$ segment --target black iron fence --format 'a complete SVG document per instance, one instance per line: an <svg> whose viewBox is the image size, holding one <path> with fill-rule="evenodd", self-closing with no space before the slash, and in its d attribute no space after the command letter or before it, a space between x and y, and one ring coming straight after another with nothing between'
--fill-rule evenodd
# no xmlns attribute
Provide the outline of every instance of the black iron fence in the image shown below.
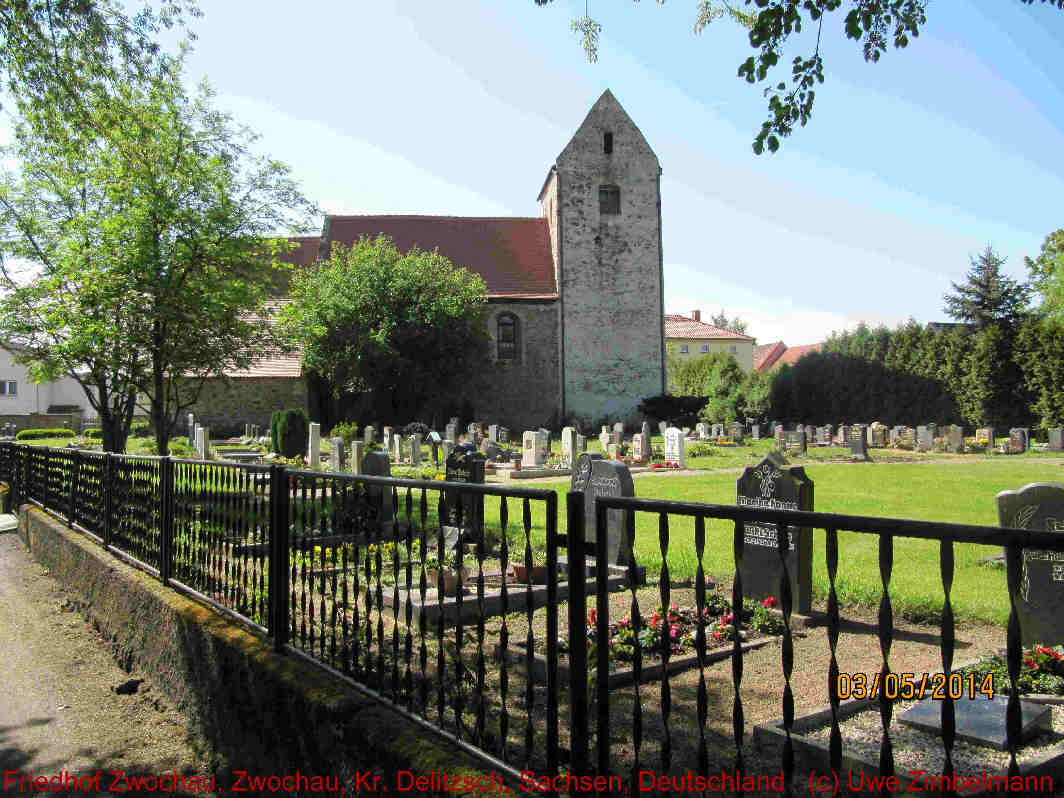
<svg viewBox="0 0 1064 798"><path fill-rule="evenodd" d="M621 790L634 787L642 769L664 774L687 771L708 779L724 745L729 745L733 772L743 774L749 765L743 679L744 647L738 634L731 639L731 740L709 733L712 693L706 624L695 625L697 682L689 701L693 717L678 718L667 635L640 644L647 619L639 598L644 570L655 578L658 608L671 606L670 549L681 546L695 553L695 616L702 620L709 590L704 558L714 522L729 522L734 578L730 599L734 617L744 614L743 562L747 552L745 525L777 524L777 551L786 552L794 529L823 530L829 587L824 621L830 657L826 696L830 706L829 767L838 776L843 764L837 649L841 623L836 585L840 575L839 530L877 536L881 588L877 632L882 657L881 678L891 673L890 654L895 635L890 586L896 536L939 541L939 566L944 602L939 625L942 673L954 671L955 633L951 599L955 543L1004 545L1011 610L1007 631L1009 773L1016 774L1021 719L1017 688L1022 652L1018 604L1024 549L1064 552L1064 538L1053 533L737 506L598 497L595 542L584 542L584 495L568 493L566 535L559 532L556 491L289 470L280 467L121 456L0 443L0 480L12 485L16 501L34 502L170 584L271 635L278 650L309 659L463 748L516 781L522 772L622 778ZM780 765L787 791L795 787L792 597L786 557L781 557L780 606L783 620L779 680L757 688L779 690L783 742ZM608 510L623 512L623 551L635 550L636 514L648 513L657 518L659 562L624 563L625 581L603 566L585 583L586 566L607 562L607 516ZM627 590L634 643L629 687L613 688L609 623L626 597L617 590ZM891 736L893 701L880 691L880 776L895 774ZM940 705L946 777L954 774L955 704L948 694ZM544 585L506 579L513 564L528 572L545 565ZM564 642L567 674L562 678L558 651ZM559 629L559 604L566 602L568 615ZM644 659L653 656L659 663L644 673Z"/></svg>

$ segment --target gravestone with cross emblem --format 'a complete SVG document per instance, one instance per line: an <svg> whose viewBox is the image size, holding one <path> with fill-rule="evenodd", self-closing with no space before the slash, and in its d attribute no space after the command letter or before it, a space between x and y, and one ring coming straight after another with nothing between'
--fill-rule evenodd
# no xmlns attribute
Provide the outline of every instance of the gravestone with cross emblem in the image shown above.
<svg viewBox="0 0 1064 798"><path fill-rule="evenodd" d="M1021 572L1016 607L1020 623L1023 645L1040 644L1050 646L1064 643L1064 614L1060 611L1064 603L1064 551L1058 552L1046 550L1026 549L1021 554ZM1064 533L1064 483L1031 483L1019 490L998 492L996 499L1000 526L1019 529Z"/></svg>
<svg viewBox="0 0 1064 798"><path fill-rule="evenodd" d="M787 465L777 454L765 458L755 466L748 466L736 482L736 502L737 506L813 511L813 481L806 476L802 467ZM755 523L747 521L744 525L744 544L742 566L742 585L744 597L763 599L769 597L780 599L783 573L776 523ZM794 610L805 615L811 611L812 562L813 535L811 528L790 528L786 558L787 573Z"/></svg>
<svg viewBox="0 0 1064 798"><path fill-rule="evenodd" d="M618 461L604 459L599 453L585 453L580 455L571 479L570 490L584 492L585 540L593 546L596 538L595 496L634 496L634 483L626 465ZM607 559L610 564L628 564L629 554L624 533L624 513L620 510L607 510ZM593 555L594 548L589 553Z"/></svg>

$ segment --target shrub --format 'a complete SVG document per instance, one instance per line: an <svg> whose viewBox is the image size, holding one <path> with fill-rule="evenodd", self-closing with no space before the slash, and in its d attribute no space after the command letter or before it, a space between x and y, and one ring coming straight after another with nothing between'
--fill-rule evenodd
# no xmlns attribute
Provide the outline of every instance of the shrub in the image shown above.
<svg viewBox="0 0 1064 798"><path fill-rule="evenodd" d="M276 427L272 418L271 423L271 437L275 444L277 453L286 458L293 458L305 456L307 452L309 425L309 419L304 409L288 409L275 413Z"/></svg>
<svg viewBox="0 0 1064 798"><path fill-rule="evenodd" d="M416 434L420 434L423 440L426 438L430 430L429 426L427 424L420 422L411 422L401 429L401 433L404 437Z"/></svg>
<svg viewBox="0 0 1064 798"><path fill-rule="evenodd" d="M68 429L28 429L17 432L15 436L15 440L37 440L51 438L71 438L75 436L74 432Z"/></svg>
<svg viewBox="0 0 1064 798"><path fill-rule="evenodd" d="M171 438L168 443L170 455L174 457L184 458L192 456L192 450L185 439L181 438Z"/></svg>
<svg viewBox="0 0 1064 798"><path fill-rule="evenodd" d="M334 426L328 435L329 438L338 437L342 439L345 447L350 447L351 443L357 439L358 427L354 422L341 422Z"/></svg>
<svg viewBox="0 0 1064 798"><path fill-rule="evenodd" d="M102 429L98 428L89 428L82 433L84 437L94 440L103 440L103 433Z"/></svg>
<svg viewBox="0 0 1064 798"><path fill-rule="evenodd" d="M151 423L144 420L133 422L130 429L130 437L137 438L143 438L152 437Z"/></svg>

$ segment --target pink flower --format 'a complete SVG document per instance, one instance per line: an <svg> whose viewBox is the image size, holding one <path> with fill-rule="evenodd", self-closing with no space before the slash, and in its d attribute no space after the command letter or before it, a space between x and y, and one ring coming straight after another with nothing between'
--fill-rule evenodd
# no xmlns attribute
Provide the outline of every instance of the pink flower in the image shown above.
<svg viewBox="0 0 1064 798"><path fill-rule="evenodd" d="M770 596L765 598L762 603L762 606L766 608L774 608L777 604L777 600L773 597Z"/></svg>
<svg viewBox="0 0 1064 798"><path fill-rule="evenodd" d="M724 615L722 619L723 624L727 624L731 623L734 619L734 613L729 613Z"/></svg>
<svg viewBox="0 0 1064 798"><path fill-rule="evenodd" d="M677 603L673 603L670 607L670 611L674 613L678 612L678 605Z"/></svg>
<svg viewBox="0 0 1064 798"><path fill-rule="evenodd" d="M680 636L681 630L680 626L675 624L670 627L670 637L675 639Z"/></svg>

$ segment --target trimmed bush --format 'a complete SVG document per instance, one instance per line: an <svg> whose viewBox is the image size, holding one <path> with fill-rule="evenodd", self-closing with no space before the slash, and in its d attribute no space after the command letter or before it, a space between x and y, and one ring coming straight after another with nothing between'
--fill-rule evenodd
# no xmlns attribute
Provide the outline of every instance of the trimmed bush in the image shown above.
<svg viewBox="0 0 1064 798"><path fill-rule="evenodd" d="M82 434L82 436L93 440L103 440L103 433L102 429L98 428L90 428L85 430Z"/></svg>
<svg viewBox="0 0 1064 798"><path fill-rule="evenodd" d="M358 430L357 424L353 422L342 422L335 425L328 434L328 438L338 437L342 439L345 447L350 447L351 443L357 438Z"/></svg>
<svg viewBox="0 0 1064 798"><path fill-rule="evenodd" d="M310 421L304 409L290 409L274 413L275 419L271 419L271 438L276 447L275 451L282 456L288 458L306 456Z"/></svg>
<svg viewBox="0 0 1064 798"><path fill-rule="evenodd" d="M15 436L15 440L36 440L52 438L71 438L75 436L74 432L68 429L28 429L17 432Z"/></svg>
<svg viewBox="0 0 1064 798"><path fill-rule="evenodd" d="M150 422L141 420L133 423L130 429L130 437L137 438L143 438L152 437L153 435Z"/></svg>

